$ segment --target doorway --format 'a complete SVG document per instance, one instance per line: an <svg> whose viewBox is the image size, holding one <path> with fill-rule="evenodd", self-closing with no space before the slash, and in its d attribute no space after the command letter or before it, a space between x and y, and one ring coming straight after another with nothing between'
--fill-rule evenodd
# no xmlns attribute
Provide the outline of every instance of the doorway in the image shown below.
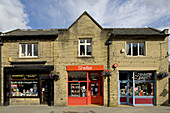
<svg viewBox="0 0 170 113"><path fill-rule="evenodd" d="M47 104L48 100L48 81L46 80L41 80L41 104Z"/></svg>
<svg viewBox="0 0 170 113"><path fill-rule="evenodd" d="M131 105L133 104L133 78L132 80L133 74L128 73L124 72L123 72L119 74L119 88L120 100L120 104Z"/></svg>
<svg viewBox="0 0 170 113"><path fill-rule="evenodd" d="M89 103L94 104L98 104L102 105L103 103L103 82L102 84L103 80L102 75L101 77L99 72L92 72L88 74L90 75L90 77L89 75L90 79L89 85L90 83L89 87L90 86L89 90L90 88L90 92L91 96L90 94L91 98L90 96L91 99L91 102Z"/></svg>

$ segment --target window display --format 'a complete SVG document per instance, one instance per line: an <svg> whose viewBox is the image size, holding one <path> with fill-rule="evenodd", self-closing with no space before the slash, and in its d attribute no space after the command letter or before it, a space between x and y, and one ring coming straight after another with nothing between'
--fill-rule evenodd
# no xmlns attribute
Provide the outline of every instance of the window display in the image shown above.
<svg viewBox="0 0 170 113"><path fill-rule="evenodd" d="M154 72L135 72L135 86L134 90L135 92L135 96L154 96Z"/></svg>
<svg viewBox="0 0 170 113"><path fill-rule="evenodd" d="M21 96L38 96L37 88L38 82L39 81L33 80L35 81L28 80L25 80L21 81L11 81L11 95L12 97Z"/></svg>
<svg viewBox="0 0 170 113"><path fill-rule="evenodd" d="M24 75L25 74L21 75L11 75L11 97L38 97L38 76L36 74L32 75L33 74L28 75Z"/></svg>
<svg viewBox="0 0 170 113"><path fill-rule="evenodd" d="M140 83L135 83L135 89L134 87L135 95L136 96L154 96L154 83L144 82L138 82Z"/></svg>
<svg viewBox="0 0 170 113"><path fill-rule="evenodd" d="M87 97L87 83L85 82L72 82L74 83L69 83L69 97Z"/></svg>

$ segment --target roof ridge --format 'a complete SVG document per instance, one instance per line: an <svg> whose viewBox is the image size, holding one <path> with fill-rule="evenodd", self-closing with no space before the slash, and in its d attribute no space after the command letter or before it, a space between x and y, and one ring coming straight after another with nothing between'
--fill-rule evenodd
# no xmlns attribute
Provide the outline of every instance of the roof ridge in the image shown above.
<svg viewBox="0 0 170 113"><path fill-rule="evenodd" d="M158 29L152 27L148 27L149 29L162 33L162 31Z"/></svg>

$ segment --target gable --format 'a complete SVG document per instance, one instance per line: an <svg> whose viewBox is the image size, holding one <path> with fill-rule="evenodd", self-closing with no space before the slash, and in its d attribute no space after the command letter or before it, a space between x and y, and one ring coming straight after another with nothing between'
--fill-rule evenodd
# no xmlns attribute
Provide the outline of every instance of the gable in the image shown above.
<svg viewBox="0 0 170 113"><path fill-rule="evenodd" d="M85 16L89 18L93 23L101 29L103 28L89 15L86 11L72 24L68 29L69 29L75 25L77 22L78 24L78 21L83 19Z"/></svg>

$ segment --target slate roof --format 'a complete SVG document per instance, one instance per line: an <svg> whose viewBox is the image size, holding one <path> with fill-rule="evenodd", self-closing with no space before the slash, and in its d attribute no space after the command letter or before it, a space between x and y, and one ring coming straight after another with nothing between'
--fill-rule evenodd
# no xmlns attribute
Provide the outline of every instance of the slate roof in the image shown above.
<svg viewBox="0 0 170 113"><path fill-rule="evenodd" d="M58 29L43 29L29 30L25 30L17 29L12 31L4 33L3 34L2 36L57 36L59 32Z"/></svg>
<svg viewBox="0 0 170 113"><path fill-rule="evenodd" d="M146 28L105 28L105 30L110 29L112 34L116 36L117 34L117 36L120 35L169 35L163 32L165 31L161 31L157 29L150 27Z"/></svg>

